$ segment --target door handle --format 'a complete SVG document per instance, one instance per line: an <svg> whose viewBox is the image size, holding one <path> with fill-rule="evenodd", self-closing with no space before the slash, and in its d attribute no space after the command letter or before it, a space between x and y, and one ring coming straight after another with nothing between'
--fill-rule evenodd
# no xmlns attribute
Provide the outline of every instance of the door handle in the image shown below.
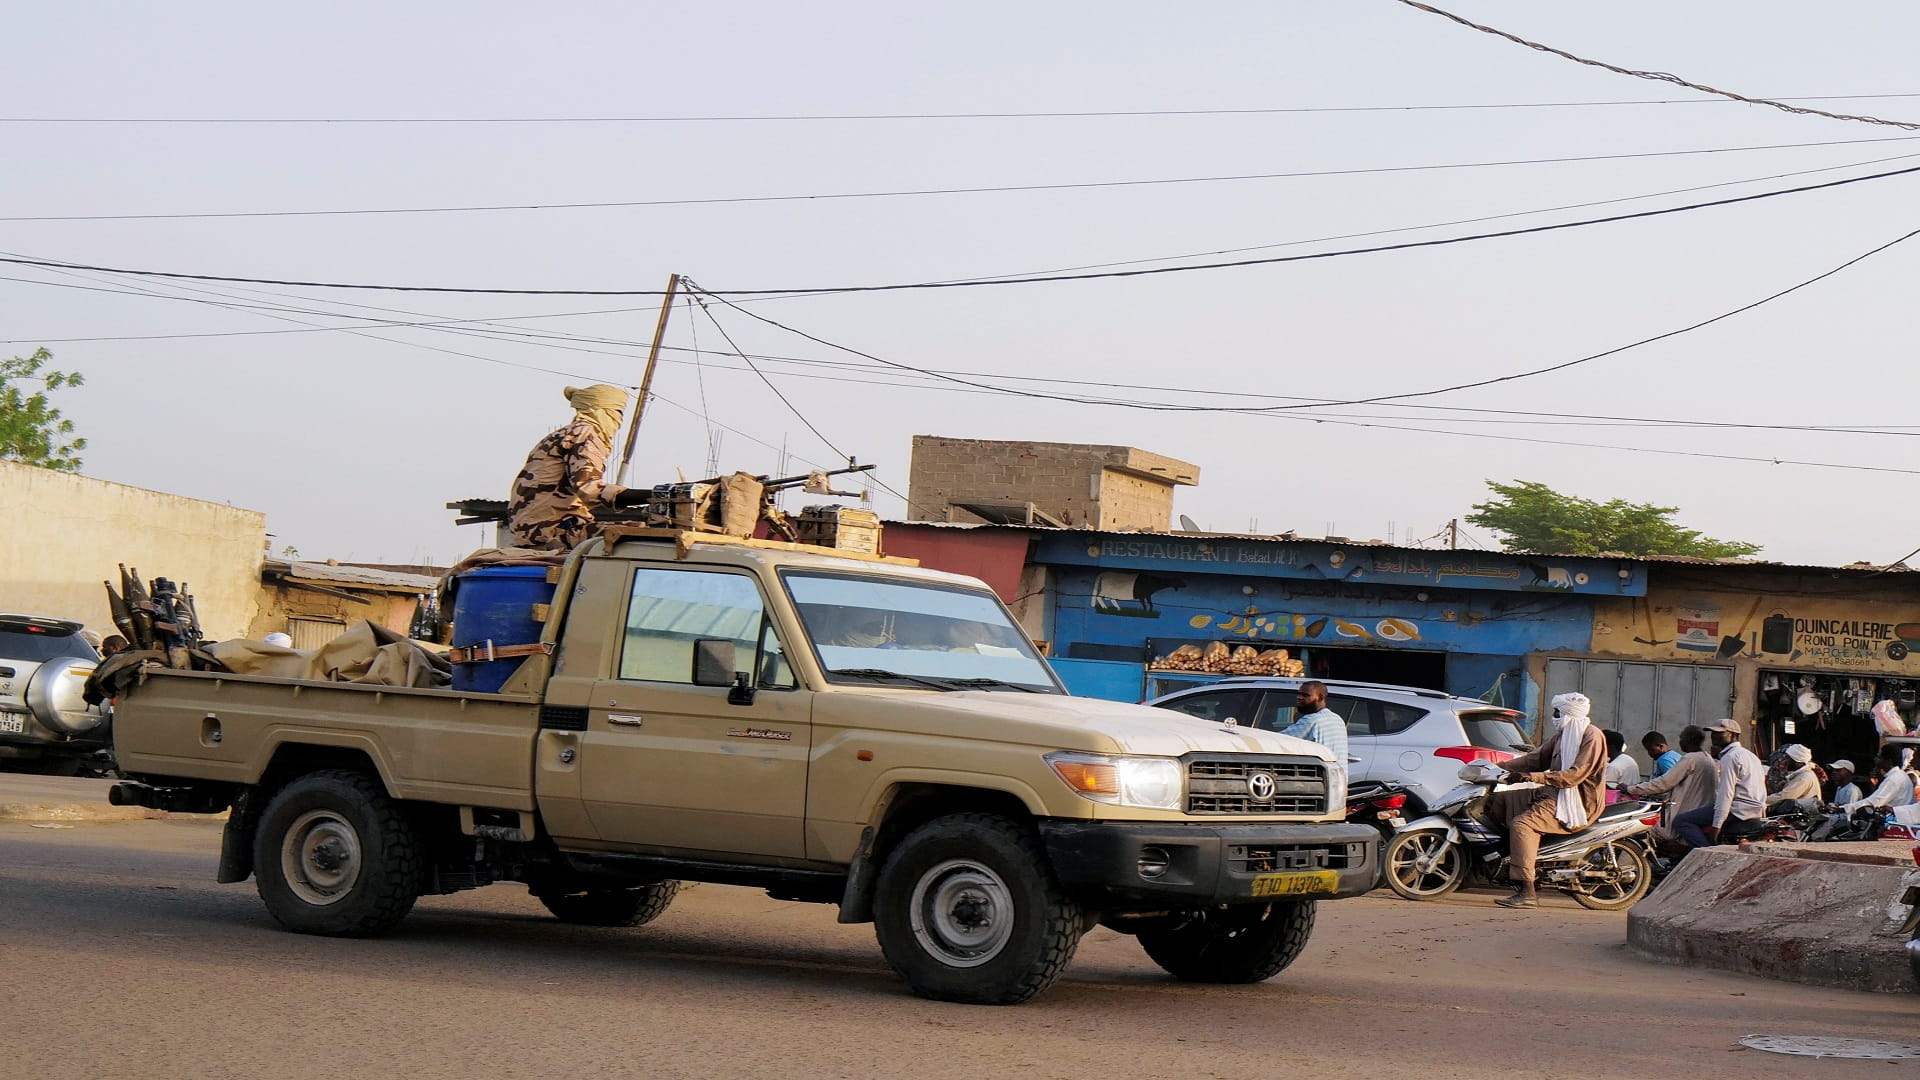
<svg viewBox="0 0 1920 1080"><path fill-rule="evenodd" d="M607 713L607 721L613 725L636 727L643 726L644 718L640 715L617 713Z"/></svg>

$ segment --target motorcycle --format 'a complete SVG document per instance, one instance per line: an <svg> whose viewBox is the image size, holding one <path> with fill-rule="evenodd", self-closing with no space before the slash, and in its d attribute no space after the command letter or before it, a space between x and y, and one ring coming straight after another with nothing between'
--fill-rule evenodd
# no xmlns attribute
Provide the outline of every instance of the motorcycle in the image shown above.
<svg viewBox="0 0 1920 1080"><path fill-rule="evenodd" d="M1509 860L1506 834L1486 822L1480 811L1493 791L1536 786L1502 784L1503 768L1490 762L1476 761L1459 770L1462 784L1433 802L1431 815L1408 823L1387 842L1382 859L1385 880L1397 895L1414 900L1432 900L1453 892L1472 879L1490 885L1507 885ZM1584 907L1596 910L1619 910L1630 906L1644 896L1653 883L1651 827L1659 821L1658 805L1628 800L1608 806L1587 828L1569 835L1545 838L1538 855L1536 885L1565 891Z"/></svg>
<svg viewBox="0 0 1920 1080"><path fill-rule="evenodd" d="M1365 824L1380 831L1384 842L1406 824L1405 812L1408 801L1409 790L1405 785L1392 781L1359 781L1349 788L1346 801L1346 821L1351 824Z"/></svg>

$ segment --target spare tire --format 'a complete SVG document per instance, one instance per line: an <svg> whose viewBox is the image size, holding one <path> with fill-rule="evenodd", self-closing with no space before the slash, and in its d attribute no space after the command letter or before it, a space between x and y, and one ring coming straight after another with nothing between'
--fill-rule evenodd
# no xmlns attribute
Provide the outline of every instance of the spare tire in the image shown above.
<svg viewBox="0 0 1920 1080"><path fill-rule="evenodd" d="M25 691L26 704L38 721L51 730L70 736L82 735L92 731L104 722L103 712L85 702L83 695L87 681L98 666L98 661L76 657L64 656L44 661L31 677Z"/></svg>

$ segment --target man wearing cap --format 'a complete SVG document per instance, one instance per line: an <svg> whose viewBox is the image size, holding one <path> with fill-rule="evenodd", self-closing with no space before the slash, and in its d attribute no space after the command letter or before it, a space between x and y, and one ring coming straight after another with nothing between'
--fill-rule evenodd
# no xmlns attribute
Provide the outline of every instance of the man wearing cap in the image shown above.
<svg viewBox="0 0 1920 1080"><path fill-rule="evenodd" d="M1604 779L1608 761L1606 737L1590 723L1591 702L1583 694L1567 693L1551 699L1553 732L1540 748L1504 763L1509 783L1529 781L1540 787L1494 792L1485 802L1483 812L1488 822L1509 832L1509 872L1516 891L1496 903L1509 908L1538 907L1535 883L1537 857L1542 836L1576 833L1598 818L1604 806Z"/></svg>
<svg viewBox="0 0 1920 1080"><path fill-rule="evenodd" d="M509 507L509 529L514 546L569 551L590 536L595 523L594 506L620 506L644 500L644 494L604 481L604 471L627 404L627 392L615 386L600 384L584 388L567 388L565 393L576 414L571 421L537 442L513 484Z"/></svg>
<svg viewBox="0 0 1920 1080"><path fill-rule="evenodd" d="M1747 831L1751 823L1762 817L1766 798L1764 762L1739 743L1740 729L1737 721L1724 718L1706 726L1717 765L1716 795L1714 803L1680 815L1674 824L1681 839L1691 847L1706 847L1716 842L1722 829L1728 829L1737 834Z"/></svg>
<svg viewBox="0 0 1920 1080"><path fill-rule="evenodd" d="M1626 788L1627 793L1637 799L1671 793L1670 808L1665 821L1652 829L1656 836L1669 841L1678 839L1674 824L1679 815L1701 807L1710 807L1714 802L1716 790L1716 768L1713 760L1703 749L1707 737L1703 728L1688 724L1679 735L1681 753L1671 767L1648 782Z"/></svg>
<svg viewBox="0 0 1920 1080"><path fill-rule="evenodd" d="M1828 764L1827 769L1834 785L1834 793L1830 803L1837 805L1844 805L1861 800L1865 795L1859 785L1853 782L1856 771L1854 763L1849 759L1840 759Z"/></svg>

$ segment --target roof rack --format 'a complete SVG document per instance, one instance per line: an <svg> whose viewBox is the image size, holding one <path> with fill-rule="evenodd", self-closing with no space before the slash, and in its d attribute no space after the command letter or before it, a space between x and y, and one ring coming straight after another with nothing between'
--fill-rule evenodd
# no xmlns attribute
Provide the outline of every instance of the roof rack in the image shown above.
<svg viewBox="0 0 1920 1080"><path fill-rule="evenodd" d="M1247 682L1271 682L1280 681L1298 684L1313 681L1320 682L1330 688L1340 687L1390 691L1424 698L1439 699L1452 699L1459 696L1428 688L1360 681L1304 676L1231 676L1216 681L1220 683Z"/></svg>

